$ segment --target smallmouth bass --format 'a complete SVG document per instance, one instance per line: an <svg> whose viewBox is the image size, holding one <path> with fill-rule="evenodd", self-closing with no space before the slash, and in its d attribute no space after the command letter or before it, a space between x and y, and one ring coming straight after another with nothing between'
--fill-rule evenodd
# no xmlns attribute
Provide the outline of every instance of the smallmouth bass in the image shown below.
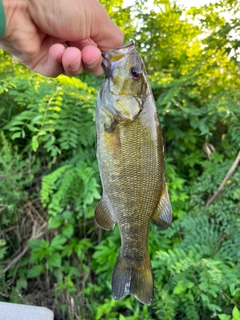
<svg viewBox="0 0 240 320"><path fill-rule="evenodd" d="M170 225L172 217L172 210L165 181L163 145L161 132L154 100L144 64L134 45L133 40L121 47L103 53L103 64L106 76L98 95L96 113L97 151L97 155L103 192L102 197L95 211L95 221L102 229L111 230L118 223L121 239L121 249L114 270L112 280L112 292L114 299L120 299L126 295L131 294L144 304L150 305L153 298L153 279L150 259L147 246L149 226L151 219L159 229L164 230Z"/></svg>

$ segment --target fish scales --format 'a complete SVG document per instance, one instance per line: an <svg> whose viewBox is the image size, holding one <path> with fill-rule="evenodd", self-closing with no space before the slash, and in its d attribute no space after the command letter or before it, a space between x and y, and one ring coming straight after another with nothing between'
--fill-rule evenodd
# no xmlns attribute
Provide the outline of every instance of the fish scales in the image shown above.
<svg viewBox="0 0 240 320"><path fill-rule="evenodd" d="M98 225L107 230L111 229L118 223L121 239L121 247L119 256L114 270L112 283L114 299L119 299L128 294L133 294L141 303L151 304L153 296L153 281L147 244L148 240L149 225L151 220L161 229L166 229L171 221L171 207L165 182L163 150L163 143L154 100L143 63L132 42L124 46L103 54L103 59L106 76L97 100L96 120L97 142L97 154L103 191L102 198L95 212L95 219Z"/></svg>

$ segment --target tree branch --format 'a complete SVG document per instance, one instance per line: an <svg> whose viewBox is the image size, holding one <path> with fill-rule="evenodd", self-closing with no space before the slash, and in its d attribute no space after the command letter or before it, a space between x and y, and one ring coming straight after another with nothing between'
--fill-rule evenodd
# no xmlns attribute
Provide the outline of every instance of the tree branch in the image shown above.
<svg viewBox="0 0 240 320"><path fill-rule="evenodd" d="M27 243L23 249L8 265L4 268L3 273L5 273L23 257L29 249L29 244ZM41 225L37 231L36 230L36 225L34 225L32 235L30 239L28 241L37 239L43 235L44 233L43 229L46 227L47 223L45 222L42 226Z"/></svg>
<svg viewBox="0 0 240 320"><path fill-rule="evenodd" d="M232 174L236 168L238 164L240 161L240 152L239 152L233 164L227 173L225 177L220 185L214 194L208 201L206 205L207 208L211 203L212 203L224 186L226 182Z"/></svg>

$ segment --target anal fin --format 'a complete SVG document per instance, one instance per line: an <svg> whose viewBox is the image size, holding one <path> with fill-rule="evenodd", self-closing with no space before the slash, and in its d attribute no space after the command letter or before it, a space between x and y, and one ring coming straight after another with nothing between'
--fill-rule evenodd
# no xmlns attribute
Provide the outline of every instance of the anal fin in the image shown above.
<svg viewBox="0 0 240 320"><path fill-rule="evenodd" d="M98 204L96 209L95 212L95 222L102 228L106 230L110 230L113 229L114 225L115 225L116 221L114 218L113 214L111 211L110 207L104 197L102 197Z"/></svg>
<svg viewBox="0 0 240 320"><path fill-rule="evenodd" d="M169 197L167 188L165 184L164 183L163 187L159 203L156 211L152 218L152 219L154 223L160 230L164 230L168 228L171 223L172 219L172 209Z"/></svg>

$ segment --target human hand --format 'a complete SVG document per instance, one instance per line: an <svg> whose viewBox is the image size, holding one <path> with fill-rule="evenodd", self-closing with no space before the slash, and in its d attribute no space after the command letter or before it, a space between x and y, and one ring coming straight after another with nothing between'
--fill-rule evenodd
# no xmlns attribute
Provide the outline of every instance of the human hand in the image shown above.
<svg viewBox="0 0 240 320"><path fill-rule="evenodd" d="M6 18L6 29L3 37L0 41L0 47L11 54L17 61L31 69L46 76L55 77L62 73L69 75L75 75L81 73L83 69L92 72L96 75L100 75L104 73L101 63L102 61L101 52L116 47L121 46L123 41L123 35L117 26L113 23L100 3L96 0L50 0L46 1L42 0L2 0Z"/></svg>

